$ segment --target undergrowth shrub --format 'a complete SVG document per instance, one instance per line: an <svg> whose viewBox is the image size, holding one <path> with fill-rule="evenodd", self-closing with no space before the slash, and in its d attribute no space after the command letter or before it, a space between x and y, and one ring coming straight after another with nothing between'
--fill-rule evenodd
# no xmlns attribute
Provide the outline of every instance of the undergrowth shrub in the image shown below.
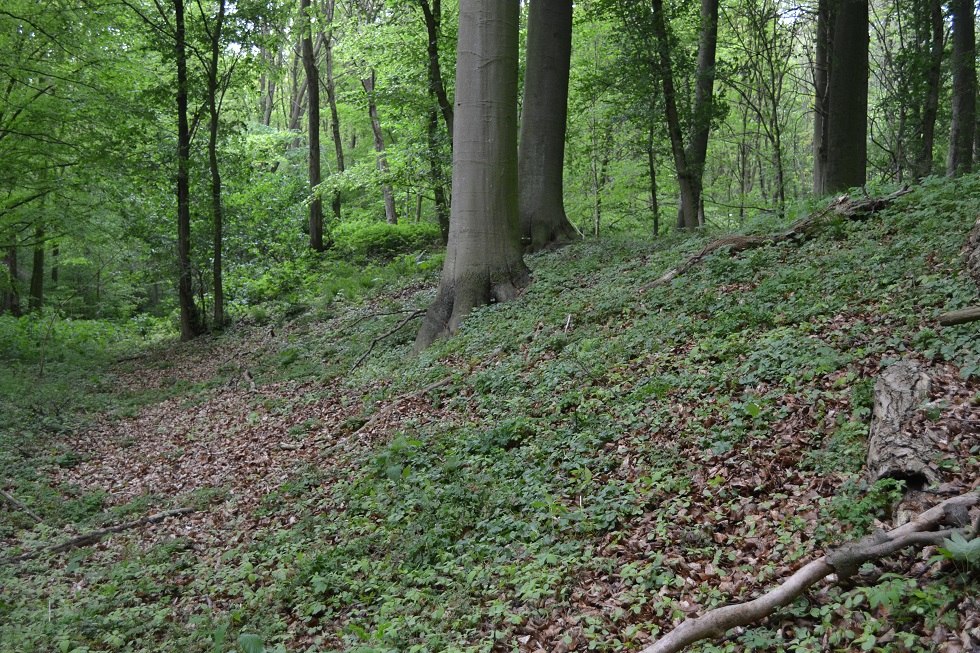
<svg viewBox="0 0 980 653"><path fill-rule="evenodd" d="M358 260L375 259L388 260L400 254L422 251L437 246L440 238L439 226L425 222L416 223L402 222L395 224L389 224L385 222L357 222L343 222L332 230L335 250L338 254Z"/></svg>

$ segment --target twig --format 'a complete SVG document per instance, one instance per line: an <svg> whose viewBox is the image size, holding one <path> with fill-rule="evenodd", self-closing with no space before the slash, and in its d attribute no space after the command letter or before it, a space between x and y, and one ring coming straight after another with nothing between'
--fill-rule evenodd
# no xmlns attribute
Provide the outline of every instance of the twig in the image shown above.
<svg viewBox="0 0 980 653"><path fill-rule="evenodd" d="M397 310L373 313L362 315L352 321L350 324L343 327L344 330L350 330L355 326L368 319L387 316L398 315L415 312L418 309L399 309Z"/></svg>
<svg viewBox="0 0 980 653"><path fill-rule="evenodd" d="M11 564L33 559L45 553L58 553L68 551L83 546L96 543L108 535L145 525L159 522L170 517L182 515L194 512L194 508L179 508L158 513L136 520L99 530L90 532L71 539L61 544L42 547L17 556L0 559L0 564Z"/></svg>
<svg viewBox="0 0 980 653"><path fill-rule="evenodd" d="M0 496L9 504L14 508L28 515L37 523L42 523L43 521L40 517L24 504L18 500L12 495L5 491L0 490Z"/></svg>
<svg viewBox="0 0 980 653"><path fill-rule="evenodd" d="M913 520L887 533L882 532L845 545L807 564L774 589L749 602L716 608L699 617L688 619L655 643L641 651L641 653L675 653L702 639L719 636L734 627L747 625L769 615L777 609L790 603L812 585L835 572L839 581L853 576L862 564L891 554L910 546L922 547L939 543L954 532L963 532L956 529L939 531L933 530L952 513L968 509L980 502L980 494L970 493L949 499L921 514Z"/></svg>
<svg viewBox="0 0 980 653"><path fill-rule="evenodd" d="M392 409L403 401L417 397L449 384L453 377L450 376L428 385L418 390L407 393L395 398L385 406L374 413L370 418L349 437L353 438L369 428Z"/></svg>
<svg viewBox="0 0 980 653"><path fill-rule="evenodd" d="M400 322L393 328L385 333L373 339L367 351L362 354L351 367L350 371L353 372L370 354L378 343L395 333L411 321L425 314L426 309L416 309L410 315Z"/></svg>

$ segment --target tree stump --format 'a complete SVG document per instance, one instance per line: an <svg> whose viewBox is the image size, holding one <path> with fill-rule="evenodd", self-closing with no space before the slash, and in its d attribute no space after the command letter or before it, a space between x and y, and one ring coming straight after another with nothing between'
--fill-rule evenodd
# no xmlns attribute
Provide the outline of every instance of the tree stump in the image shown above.
<svg viewBox="0 0 980 653"><path fill-rule="evenodd" d="M873 414L869 437L866 465L867 475L872 482L885 478L892 478L905 481L907 489L921 490L939 480L939 474L933 462L936 457L936 441L926 428L908 428L919 407L928 396L931 385L930 378L916 361L902 361L886 369L878 378L875 385Z"/></svg>

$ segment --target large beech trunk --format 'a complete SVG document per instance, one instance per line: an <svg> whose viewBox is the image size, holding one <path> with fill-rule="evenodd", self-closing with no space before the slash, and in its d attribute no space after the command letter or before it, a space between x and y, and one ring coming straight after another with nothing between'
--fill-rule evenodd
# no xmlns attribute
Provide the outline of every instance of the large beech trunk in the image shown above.
<svg viewBox="0 0 980 653"><path fill-rule="evenodd" d="M957 175L970 172L972 168L973 147L975 124L977 81L975 57L976 52L975 39L975 5L973 0L951 0L949 4L953 22L953 49L952 62L953 84L952 112L949 150L947 160L947 175Z"/></svg>
<svg viewBox="0 0 980 653"><path fill-rule="evenodd" d="M522 259L519 236L517 192L517 99L519 4L516 0L461 0L460 7L453 173L453 197L448 248L438 293L426 315L416 340L416 349L424 348L438 338L454 333L465 316L476 306L513 298L529 280L529 272Z"/></svg>
<svg viewBox="0 0 980 653"><path fill-rule="evenodd" d="M519 166L519 210L522 241L529 252L560 246L577 238L577 232L568 220L563 203L563 170L567 112L568 87L572 38L572 4L566 0L534 0L529 9L527 45L527 66L520 131Z"/></svg>
<svg viewBox="0 0 980 653"><path fill-rule="evenodd" d="M825 131L826 145L822 188L816 187L817 194L834 193L863 185L866 180L867 151L868 65L869 38L868 33L868 0L829 0L834 5L829 50L829 70L827 108Z"/></svg>

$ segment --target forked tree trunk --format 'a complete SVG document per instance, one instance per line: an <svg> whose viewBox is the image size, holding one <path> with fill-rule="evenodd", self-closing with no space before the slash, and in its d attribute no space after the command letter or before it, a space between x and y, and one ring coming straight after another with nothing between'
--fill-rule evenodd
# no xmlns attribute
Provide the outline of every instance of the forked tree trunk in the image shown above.
<svg viewBox="0 0 980 653"><path fill-rule="evenodd" d="M370 76L362 79L361 82L368 100L369 115L374 139L374 145L376 153L376 167L383 176L387 176L389 167L385 153L385 144L378 111L375 99L375 89L376 75L372 68ZM386 223L391 224L397 224L398 218L395 203L393 187L387 180L382 180L382 186L385 208Z"/></svg>
<svg viewBox="0 0 980 653"><path fill-rule="evenodd" d="M825 187L817 190L822 193L834 193L865 184L866 178L867 153L868 65L869 34L868 0L832 0L835 4L830 51L830 65L828 85L829 98L826 131L826 156L824 176Z"/></svg>
<svg viewBox="0 0 980 653"><path fill-rule="evenodd" d="M572 4L567 0L535 0L529 7L527 46L527 68L525 77L523 110L521 116L519 158L519 211L522 242L528 252L561 246L577 238L577 232L568 220L563 203L563 172L569 75L572 40Z"/></svg>
<svg viewBox="0 0 980 653"><path fill-rule="evenodd" d="M312 40L310 8L310 0L301 0L300 7L303 34L301 42L301 54L307 82L308 108L308 143L309 149L308 160L309 182L313 198L310 203L309 216L309 245L315 251L324 251L322 200L316 194L316 188L321 182L319 92L319 76L316 64Z"/></svg>
<svg viewBox="0 0 980 653"><path fill-rule="evenodd" d="M186 60L184 5L183 0L176 0L174 4L175 8L175 43L177 74L177 91L176 96L178 123L177 176L176 182L178 241L178 296L180 312L181 340L189 340L199 335L204 331L199 310L194 301L190 249L189 159L190 149L190 131L188 119L188 86Z"/></svg>
<svg viewBox="0 0 980 653"><path fill-rule="evenodd" d="M416 349L424 348L440 337L454 333L467 314L476 306L511 299L529 282L529 273L521 255L518 220L517 183L517 100L519 5L518 0L461 0L457 60L457 82L454 142L453 197L449 242L438 294L427 312L416 340Z"/></svg>
<svg viewBox="0 0 980 653"><path fill-rule="evenodd" d="M975 5L973 0L951 0L949 4L953 21L953 47L952 62L953 84L952 112L949 150L947 160L947 174L953 176L968 173L972 170L973 147L975 124L977 81L975 57L976 52L975 39Z"/></svg>

